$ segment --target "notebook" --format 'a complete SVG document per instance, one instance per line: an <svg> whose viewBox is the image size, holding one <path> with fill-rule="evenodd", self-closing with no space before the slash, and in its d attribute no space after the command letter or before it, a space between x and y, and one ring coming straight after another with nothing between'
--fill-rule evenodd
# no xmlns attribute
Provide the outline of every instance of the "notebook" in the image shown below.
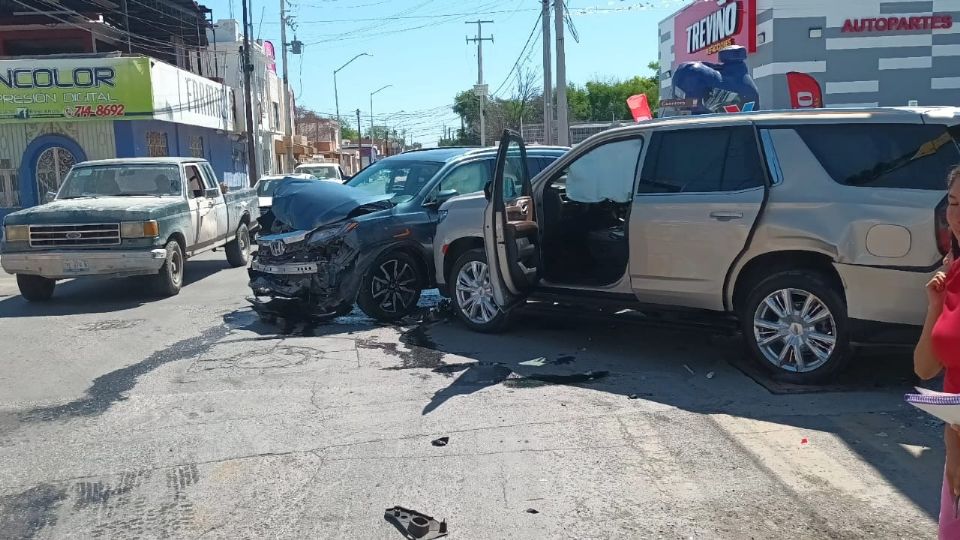
<svg viewBox="0 0 960 540"><path fill-rule="evenodd" d="M917 393L905 394L905 400L912 405L950 424L960 424L960 394L954 394L934 391L916 387Z"/></svg>

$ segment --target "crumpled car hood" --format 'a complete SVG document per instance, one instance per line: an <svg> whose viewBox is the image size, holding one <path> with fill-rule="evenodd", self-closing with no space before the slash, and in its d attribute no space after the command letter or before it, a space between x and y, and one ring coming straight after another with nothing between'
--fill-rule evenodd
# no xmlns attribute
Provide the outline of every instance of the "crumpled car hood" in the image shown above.
<svg viewBox="0 0 960 540"><path fill-rule="evenodd" d="M272 211L276 219L296 230L312 230L345 219L357 208L365 205L389 200L391 195L371 195L351 186L332 182L318 182L314 180L291 179L283 180L274 193L272 201Z"/></svg>

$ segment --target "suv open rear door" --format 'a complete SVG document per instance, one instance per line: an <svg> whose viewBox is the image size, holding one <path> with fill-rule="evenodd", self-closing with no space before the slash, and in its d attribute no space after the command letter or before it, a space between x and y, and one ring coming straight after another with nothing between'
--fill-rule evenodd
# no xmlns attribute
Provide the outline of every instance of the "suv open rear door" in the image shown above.
<svg viewBox="0 0 960 540"><path fill-rule="evenodd" d="M503 309L507 309L526 298L538 281L540 261L540 233L535 212L524 144L521 136L510 130L504 130L498 151L494 177L487 191L488 202L484 214L484 245L490 273L490 281L496 303Z"/></svg>

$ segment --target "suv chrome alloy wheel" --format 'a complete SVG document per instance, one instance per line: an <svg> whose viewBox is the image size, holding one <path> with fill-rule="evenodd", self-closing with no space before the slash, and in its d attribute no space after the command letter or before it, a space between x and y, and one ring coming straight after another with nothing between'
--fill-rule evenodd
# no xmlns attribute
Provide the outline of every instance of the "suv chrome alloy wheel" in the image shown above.
<svg viewBox="0 0 960 540"><path fill-rule="evenodd" d="M828 361L836 346L836 325L833 315L825 303L816 296L804 290L791 288L776 291L767 296L757 308L753 319L754 336L758 347L768 361L780 369L798 373L811 372L821 367Z"/></svg>
<svg viewBox="0 0 960 540"><path fill-rule="evenodd" d="M478 261L470 261L461 268L458 274L456 282L456 298L458 306L466 317L472 322L478 324L486 324L495 318L499 310L494 301L487 263Z"/></svg>
<svg viewBox="0 0 960 540"><path fill-rule="evenodd" d="M372 298L379 301L379 307L386 312L395 313L407 310L413 302L417 292L412 286L416 285L417 279L416 273L412 267L405 262L395 259L389 259L378 268L377 274L373 276L371 284L371 294Z"/></svg>

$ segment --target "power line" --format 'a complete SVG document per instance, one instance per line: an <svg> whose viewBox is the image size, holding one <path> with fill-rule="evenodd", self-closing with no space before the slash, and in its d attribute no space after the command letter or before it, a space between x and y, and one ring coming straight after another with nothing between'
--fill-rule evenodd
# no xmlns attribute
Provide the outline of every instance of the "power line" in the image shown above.
<svg viewBox="0 0 960 540"><path fill-rule="evenodd" d="M513 73L519 66L534 36L540 28L540 23L542 19L542 12L537 18L529 35L525 44L512 67L496 91L493 92L492 96L496 97L507 83L510 79Z"/></svg>

